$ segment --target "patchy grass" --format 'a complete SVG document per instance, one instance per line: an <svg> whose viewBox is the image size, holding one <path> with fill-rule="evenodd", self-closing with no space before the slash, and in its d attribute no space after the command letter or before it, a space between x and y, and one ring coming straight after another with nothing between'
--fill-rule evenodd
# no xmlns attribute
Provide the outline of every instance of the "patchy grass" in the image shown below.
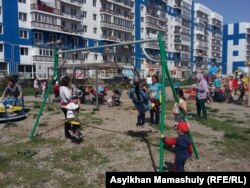
<svg viewBox="0 0 250 188"><path fill-rule="evenodd" d="M243 157L246 157L250 155L250 150L246 149L247 148L248 148L250 143L250 139L249 135L250 129L248 128L235 126L235 121L232 119L227 119L226 122L211 118L209 118L206 120L198 118L194 119L203 125L204 125L211 128L216 131L223 131L224 135L223 146L222 148L228 155L233 153L239 155Z"/></svg>

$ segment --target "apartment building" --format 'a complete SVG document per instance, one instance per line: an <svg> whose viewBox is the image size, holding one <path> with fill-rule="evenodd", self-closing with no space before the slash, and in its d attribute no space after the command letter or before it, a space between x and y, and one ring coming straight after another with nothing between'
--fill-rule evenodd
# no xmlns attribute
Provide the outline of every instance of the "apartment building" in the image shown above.
<svg viewBox="0 0 250 188"><path fill-rule="evenodd" d="M182 77L193 69L200 68L206 69L209 64L213 65L220 64L221 52L221 35L223 18L206 7L200 4L196 4L191 0L79 0L26 0L6 1L0 0L0 73L19 73L21 77L32 78L36 76L40 79L46 79L51 72L48 72L48 68L53 66L54 49L64 50L88 47L157 37L158 32L162 32L165 38L166 51L169 69L175 77ZM73 53L59 55L59 64L64 62L72 64L116 62L129 67L133 64L140 72L143 77L149 74L156 74L160 73L161 69L160 63L151 60L154 59L159 59L159 51L158 42L151 42L151 43L120 46ZM100 77L112 77L115 73L107 70L100 72ZM148 59L143 52L142 47L151 58L153 59Z"/></svg>
<svg viewBox="0 0 250 188"><path fill-rule="evenodd" d="M204 70L208 70L208 68L216 66L216 67L221 68L222 58L222 31L223 17L217 13L213 12L212 10L205 6L197 2L194 6L194 26L193 45L194 43L193 52L193 61L191 61L192 69Z"/></svg>
<svg viewBox="0 0 250 188"><path fill-rule="evenodd" d="M230 74L239 68L246 69L247 65L247 64L250 60L250 23L244 22L239 22L241 23L236 23L228 24L223 26L223 54L222 69L222 73L225 74Z"/></svg>

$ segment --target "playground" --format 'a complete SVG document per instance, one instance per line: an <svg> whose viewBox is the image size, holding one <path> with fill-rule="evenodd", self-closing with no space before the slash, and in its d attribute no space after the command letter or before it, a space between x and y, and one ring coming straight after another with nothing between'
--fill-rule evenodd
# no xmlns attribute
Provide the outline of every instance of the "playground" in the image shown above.
<svg viewBox="0 0 250 188"><path fill-rule="evenodd" d="M161 171L173 172L174 155L170 147L165 148L159 134L164 132L169 137L175 137L174 122L172 111L174 103L179 101L166 64L166 56L162 36L159 37L162 66L162 81L166 74L171 86L162 90L162 101L167 101L161 105L161 118L160 125L153 125L147 124L145 128L136 128L136 119L137 113L131 100L127 95L127 90L123 90L121 97L122 106L99 105L97 99L97 107L90 103L81 104L78 118L81 123L83 138L82 142L76 144L64 138L64 116L58 104L47 99L53 83L58 77L58 72L54 71L53 77L48 87L48 91L43 99L25 96L25 107L28 117L21 121L4 123L0 128L1 135L0 156L0 180L4 187L105 187L105 171L148 171L153 172ZM188 122L190 126L189 136L193 141L194 153L185 164L185 170L190 172L219 171L249 171L250 161L250 151L248 150L250 142L249 132L249 107L228 103L215 103L207 104L208 112L208 120L196 116L196 107L195 100L189 99L188 104L188 115L183 120ZM58 55L55 51L55 71L58 66ZM149 114L147 113L146 118L149 123ZM165 82L162 82L162 88L165 88ZM111 98L111 92L109 92L107 98ZM97 47L91 47L84 50L92 49ZM98 85L96 80L96 90ZM72 52L76 50L68 50ZM118 44L113 44L108 47Z"/></svg>
<svg viewBox="0 0 250 188"><path fill-rule="evenodd" d="M123 102L123 106L108 107L108 105L100 105L100 111L94 111L95 104L81 104L79 117L82 124L83 141L79 144L75 144L64 138L64 117L57 103L47 101L34 137L32 141L27 137L32 128L40 107L42 99L31 96L25 96L25 107L28 111L28 117L21 121L5 123L0 125L0 179L3 187L83 187L105 187L105 172L110 171L159 171L159 148L160 135L159 126L147 124L145 128L139 128L135 127L137 111L132 107L134 106L124 90L121 99ZM248 107L226 103L211 103L208 107L208 120L199 119L195 116L196 112L195 101L188 99L189 111L189 116L187 119L190 124L193 138L200 156L201 157L197 160L194 154L187 162L185 170L189 172L220 171L250 171L250 151L247 149L250 143L249 134L249 123L250 119ZM174 118L172 114L173 100L171 89L167 87L167 101L165 107L165 121L166 135L171 137L176 135L173 125ZM174 154L166 148L164 150L164 171L171 171L172 162L174 161ZM148 111L145 117L149 118Z"/></svg>

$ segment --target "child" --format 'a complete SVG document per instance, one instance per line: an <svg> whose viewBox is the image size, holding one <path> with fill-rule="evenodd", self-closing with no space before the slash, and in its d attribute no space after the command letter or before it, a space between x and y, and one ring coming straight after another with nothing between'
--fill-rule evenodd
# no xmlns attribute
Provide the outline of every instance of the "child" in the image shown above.
<svg viewBox="0 0 250 188"><path fill-rule="evenodd" d="M189 127L188 129L188 124L185 122L179 122L177 126L178 136L175 138L167 138L162 134L161 133L161 137L166 144L171 145L175 145L174 151L175 155L174 170L176 172L183 172L184 170L184 166L187 159L191 156L192 152L192 147L191 142L187 134Z"/></svg>
<svg viewBox="0 0 250 188"><path fill-rule="evenodd" d="M65 125L65 136L70 139L74 142L75 141L79 141L81 138L80 127L80 123L78 119L77 118L77 114L79 110L79 103L78 96L74 96L71 98L71 102L66 106L67 111L67 115Z"/></svg>
<svg viewBox="0 0 250 188"><path fill-rule="evenodd" d="M177 124L182 121L183 121L182 118L180 110L182 110L184 116L186 116L187 112L187 104L185 100L184 93L182 89L179 89L178 93L179 99L179 103L175 103L173 109L173 114L175 117L175 121L174 125L176 129Z"/></svg>
<svg viewBox="0 0 250 188"><path fill-rule="evenodd" d="M57 80L53 88L55 96L55 102L56 102L60 101L60 97L59 99L60 95L59 93L60 87L58 82Z"/></svg>

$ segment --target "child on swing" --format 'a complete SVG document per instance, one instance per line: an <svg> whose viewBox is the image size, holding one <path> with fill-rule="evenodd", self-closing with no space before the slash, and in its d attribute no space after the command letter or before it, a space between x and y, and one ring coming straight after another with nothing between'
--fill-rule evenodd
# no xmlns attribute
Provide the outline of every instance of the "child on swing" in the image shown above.
<svg viewBox="0 0 250 188"><path fill-rule="evenodd" d="M78 119L77 118L79 110L79 103L78 96L74 96L71 98L71 102L66 106L67 111L66 126L65 131L65 135L67 135L67 138L71 139L73 142L78 141L81 139L80 127L80 123Z"/></svg>
<svg viewBox="0 0 250 188"><path fill-rule="evenodd" d="M179 103L175 103L173 109L173 114L175 117L175 121L174 125L175 129L178 123L183 121L182 116L180 110L182 110L184 117L187 113L187 104L185 100L184 93L182 89L179 89L178 93L179 99Z"/></svg>

